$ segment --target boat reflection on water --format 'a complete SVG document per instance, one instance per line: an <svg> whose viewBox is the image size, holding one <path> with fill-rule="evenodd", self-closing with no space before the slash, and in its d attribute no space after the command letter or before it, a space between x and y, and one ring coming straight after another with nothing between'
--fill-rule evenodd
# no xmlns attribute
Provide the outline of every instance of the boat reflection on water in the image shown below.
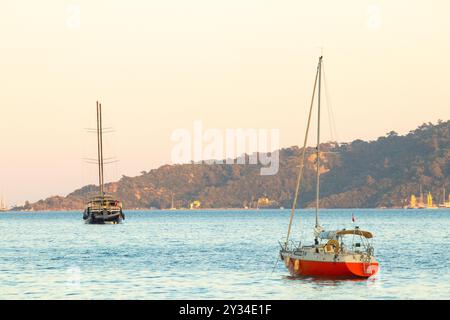
<svg viewBox="0 0 450 320"><path fill-rule="evenodd" d="M336 286L343 285L349 282L360 282L367 283L368 279L364 278L346 277L325 277L303 276L295 276L289 275L287 276L283 276L283 278L288 280L295 281L300 281L315 284L322 286ZM369 281L374 281L377 279L371 277Z"/></svg>

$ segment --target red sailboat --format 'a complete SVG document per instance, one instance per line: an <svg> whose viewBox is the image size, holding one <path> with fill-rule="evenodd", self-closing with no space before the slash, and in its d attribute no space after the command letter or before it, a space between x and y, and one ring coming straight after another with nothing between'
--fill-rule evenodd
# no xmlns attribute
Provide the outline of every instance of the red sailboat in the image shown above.
<svg viewBox="0 0 450 320"><path fill-rule="evenodd" d="M292 276L334 277L353 278L367 278L377 273L379 265L374 256L374 251L371 241L373 237L372 233L356 227L349 230L344 229L328 231L319 222L320 178L320 109L322 66L323 57L321 56L318 63L305 136L299 172L286 240L281 246L280 256ZM291 228L301 187L306 151L306 147L316 92L317 88L318 115L316 158L316 204L315 213L314 244L310 245L297 244L290 241Z"/></svg>

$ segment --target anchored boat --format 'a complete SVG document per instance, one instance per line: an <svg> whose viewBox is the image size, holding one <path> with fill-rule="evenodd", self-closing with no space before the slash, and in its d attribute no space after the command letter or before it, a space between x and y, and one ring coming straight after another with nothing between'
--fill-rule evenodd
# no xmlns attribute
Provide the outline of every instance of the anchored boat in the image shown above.
<svg viewBox="0 0 450 320"><path fill-rule="evenodd" d="M8 211L8 208L4 200L3 194L2 193L0 200L0 212L4 212Z"/></svg>
<svg viewBox="0 0 450 320"><path fill-rule="evenodd" d="M104 164L103 157L103 138L102 117L101 104L97 103L97 128L98 156L99 186L99 195L93 197L86 205L83 215L83 220L88 224L117 224L122 222L125 218L122 208L122 203L118 200L109 195L105 194L104 189L104 181L103 168Z"/></svg>
<svg viewBox="0 0 450 320"><path fill-rule="evenodd" d="M371 241L374 235L370 232L362 230L357 227L350 230L343 229L328 231L319 222L320 178L320 116L322 65L323 56L321 56L318 63L309 113L301 160L288 230L285 242L281 244L280 256L292 276L334 277L353 278L367 278L377 273L379 265L374 256L374 251ZM316 163L316 203L315 212L314 245L305 245L290 241L291 229L298 198L300 194L304 168L308 135L310 128L311 119L316 93L317 88L318 121L317 130Z"/></svg>

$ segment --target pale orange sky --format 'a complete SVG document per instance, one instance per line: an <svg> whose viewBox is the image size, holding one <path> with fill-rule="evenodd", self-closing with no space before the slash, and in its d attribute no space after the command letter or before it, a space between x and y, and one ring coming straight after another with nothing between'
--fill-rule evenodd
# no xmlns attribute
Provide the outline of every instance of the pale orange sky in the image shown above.
<svg viewBox="0 0 450 320"><path fill-rule="evenodd" d="M108 168L107 179L119 179L121 174L134 175L170 162L171 134L177 128L192 129L193 122L200 119L207 128L279 128L282 147L301 144L319 48L323 46L327 84L340 140L373 139L391 130L404 134L424 122L450 119L450 61L450 1L386 0L310 1L288 0L167 0L161 1L139 0L39 1L3 0L0 6L0 97L1 125L0 190L12 205L57 194L63 195L83 185L96 182L95 170L81 161L85 155L96 156L92 141L96 137L85 134L84 128L95 125L95 100L102 100L106 125L117 129L106 146L106 154L113 152L121 162ZM80 24L73 23L74 9L80 8Z"/></svg>

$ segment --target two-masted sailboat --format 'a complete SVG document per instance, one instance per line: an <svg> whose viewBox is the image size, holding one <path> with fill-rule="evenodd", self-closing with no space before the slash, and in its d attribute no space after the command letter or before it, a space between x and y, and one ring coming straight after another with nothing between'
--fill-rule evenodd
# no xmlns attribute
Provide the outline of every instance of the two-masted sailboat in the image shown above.
<svg viewBox="0 0 450 320"><path fill-rule="evenodd" d="M348 230L344 229L329 231L324 229L319 220L320 172L320 117L322 65L322 55L318 63L309 113L301 160L287 235L284 243L280 243L280 256L292 276L304 276L358 278L367 278L375 274L378 270L378 263L374 256L374 251L371 241L373 237L372 233L362 230L358 227ZM316 154L316 203L315 212L314 245L305 245L290 241L291 229L301 187L304 168L307 142L316 92L317 88L318 120Z"/></svg>
<svg viewBox="0 0 450 320"><path fill-rule="evenodd" d="M122 222L125 218L122 208L122 203L118 200L109 195L104 192L104 173L103 166L104 168L103 149L103 138L102 113L101 104L97 103L97 131L98 163L99 185L99 194L90 199L85 208L83 215L83 220L88 224L116 224Z"/></svg>

